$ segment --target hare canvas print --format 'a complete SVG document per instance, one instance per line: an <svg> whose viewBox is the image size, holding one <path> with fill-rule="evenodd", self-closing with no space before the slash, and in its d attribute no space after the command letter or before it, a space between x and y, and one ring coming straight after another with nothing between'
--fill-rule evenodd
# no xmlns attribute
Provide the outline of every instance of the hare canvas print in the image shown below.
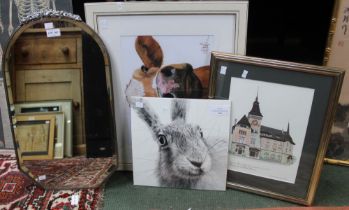
<svg viewBox="0 0 349 210"><path fill-rule="evenodd" d="M230 101L226 100L207 100L185 99L147 98L132 97L131 108L131 118L133 162L134 185L141 185L195 189L218 190L225 190L227 170L228 147L230 124Z"/></svg>

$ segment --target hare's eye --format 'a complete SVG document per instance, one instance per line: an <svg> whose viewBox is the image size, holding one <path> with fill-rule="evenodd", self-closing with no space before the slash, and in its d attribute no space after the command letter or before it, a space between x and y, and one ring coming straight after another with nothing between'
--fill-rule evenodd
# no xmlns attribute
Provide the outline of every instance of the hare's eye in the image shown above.
<svg viewBox="0 0 349 210"><path fill-rule="evenodd" d="M165 135L160 134L158 137L159 144L162 146L166 146L168 144L167 139Z"/></svg>
<svg viewBox="0 0 349 210"><path fill-rule="evenodd" d="M200 136L203 137L203 133L204 132L200 131Z"/></svg>

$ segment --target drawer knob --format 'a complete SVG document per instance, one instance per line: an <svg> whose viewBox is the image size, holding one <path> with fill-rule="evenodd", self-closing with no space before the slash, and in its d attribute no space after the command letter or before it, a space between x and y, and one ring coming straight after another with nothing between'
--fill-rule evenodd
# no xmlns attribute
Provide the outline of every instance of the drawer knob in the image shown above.
<svg viewBox="0 0 349 210"><path fill-rule="evenodd" d="M69 48L67 47L63 47L61 50L64 55L68 56L69 54Z"/></svg>
<svg viewBox="0 0 349 210"><path fill-rule="evenodd" d="M27 57L29 55L29 51L25 48L23 48L22 47L21 52L22 57Z"/></svg>

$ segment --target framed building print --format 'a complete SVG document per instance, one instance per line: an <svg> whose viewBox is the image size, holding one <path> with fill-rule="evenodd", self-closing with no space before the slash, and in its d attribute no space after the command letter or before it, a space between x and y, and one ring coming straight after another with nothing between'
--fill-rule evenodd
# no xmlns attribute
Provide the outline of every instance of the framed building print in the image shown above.
<svg viewBox="0 0 349 210"><path fill-rule="evenodd" d="M54 151L54 143L55 121L55 115L29 115L25 116L16 116L14 126L14 132L16 139L17 149L20 155L19 159L20 161L27 160L37 160L44 159L48 160L53 159Z"/></svg>
<svg viewBox="0 0 349 210"><path fill-rule="evenodd" d="M341 68L346 70L346 74L344 80L342 90L340 97L334 124L332 128L332 133L325 160L330 163L349 166L349 75L348 71L349 67L349 63L346 55L349 53L349 0L336 0L329 35L328 46L326 50L326 54L324 60L324 65Z"/></svg>
<svg viewBox="0 0 349 210"><path fill-rule="evenodd" d="M132 170L131 132L130 121L130 107L129 100L131 96L152 96L194 98L207 98L208 89L210 53L213 50L217 50L244 55L246 47L248 1L205 2L127 2L123 3L117 2L85 4L86 21L102 38L105 43L111 58L112 73L116 81L114 87L116 115L117 121L122 122L117 124L118 142L120 150L120 168Z"/></svg>
<svg viewBox="0 0 349 210"><path fill-rule="evenodd" d="M314 197L321 171L324 157L329 139L331 127L344 75L343 71L334 68L330 68L234 55L226 53L213 52L211 60L210 97L218 99L230 99L232 103L231 126L227 182L230 187L252 192L306 205L311 205Z"/></svg>

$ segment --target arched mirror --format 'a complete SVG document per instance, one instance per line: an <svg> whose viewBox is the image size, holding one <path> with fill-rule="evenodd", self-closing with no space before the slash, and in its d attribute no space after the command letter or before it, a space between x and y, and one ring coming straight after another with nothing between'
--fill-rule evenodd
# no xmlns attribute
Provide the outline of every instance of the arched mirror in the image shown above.
<svg viewBox="0 0 349 210"><path fill-rule="evenodd" d="M3 62L4 77L15 145L19 166L22 171L34 179L46 189L59 189L92 188L97 187L105 181L115 169L117 164L116 151L116 140L112 82L109 58L105 47L100 37L77 16L65 12L45 11L28 17L12 36L4 53Z"/></svg>

